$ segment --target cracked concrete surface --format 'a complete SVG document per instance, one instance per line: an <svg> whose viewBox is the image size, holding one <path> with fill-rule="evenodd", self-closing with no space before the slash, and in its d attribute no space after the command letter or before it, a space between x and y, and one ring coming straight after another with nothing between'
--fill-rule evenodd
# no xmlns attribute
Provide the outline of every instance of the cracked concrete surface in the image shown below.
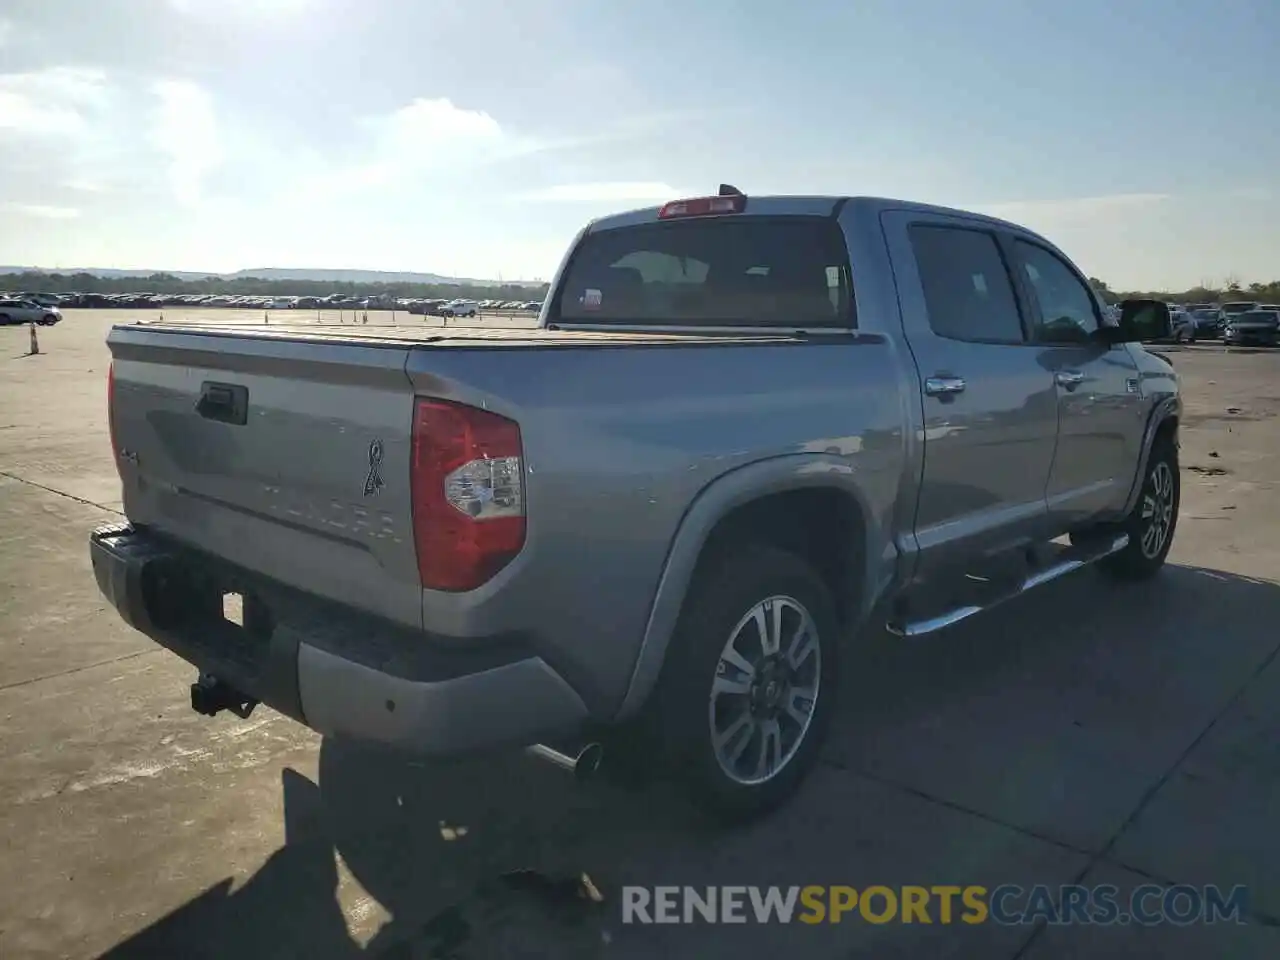
<svg viewBox="0 0 1280 960"><path fill-rule="evenodd" d="M742 831L714 832L660 788L637 794L607 785L576 789L560 772L515 756L420 764L320 737L263 708L249 720L198 718L186 705L191 669L124 626L99 596L88 564L86 534L121 508L104 425L107 313L70 311L61 326L40 333L44 354L24 359L26 330L0 328L0 805L0 957L26 957L654 956L961 957L1061 960L1073 957L1271 957L1280 955L1280 753L1280 545L1276 498L1280 469L1280 353L1230 353L1209 345L1170 350L1187 392L1181 525L1168 570L1154 583L1116 589L1087 571L930 639L908 644L871 633L849 660L843 709L823 765L791 807ZM1129 888L1145 883L1247 884L1252 892L1249 924L1179 927L872 925L856 920L820 927L621 926L616 893L621 884L1061 884L1079 881ZM496 878L526 868L556 879L588 873L605 897L600 905Z"/></svg>

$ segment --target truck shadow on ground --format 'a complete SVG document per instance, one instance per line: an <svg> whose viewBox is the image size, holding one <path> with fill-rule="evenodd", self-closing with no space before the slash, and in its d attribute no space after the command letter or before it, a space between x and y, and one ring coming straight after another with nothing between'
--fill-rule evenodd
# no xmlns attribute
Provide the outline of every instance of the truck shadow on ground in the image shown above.
<svg viewBox="0 0 1280 960"><path fill-rule="evenodd" d="M692 869L703 883L736 883L752 857L806 857L813 850L811 838L792 847L765 840L770 831L804 837L803 814L784 809L770 822L726 834L706 823L663 786L631 791L608 785L577 786L567 774L516 754L439 764L408 761L375 748L330 739L322 747L317 784L289 769L282 773L287 842L241 887L222 881L105 954L109 960L144 957L337 957L644 956L679 947L681 931L650 929L638 943L618 923L617 885L624 883L689 882ZM864 656L849 657L846 700L832 738L837 768L859 773L859 749L877 736L892 737L924 715L939 716L982 699L1002 683L1055 684L1063 663L1105 660L1117 685L1149 686L1152 680L1134 667L1148 657L1179 658L1188 674L1222 660L1224 644L1236 651L1243 677L1275 648L1280 617L1280 585L1217 571L1170 565L1155 582L1101 591L1092 572L1064 579L931 641L908 644L864 637ZM340 881L334 853L390 918L365 945L352 935L336 895ZM822 837L825 846L858 845L855 835ZM1058 725L1080 724L1065 707ZM808 861L794 860L798 880ZM1025 709L1015 696L1007 710Z"/></svg>

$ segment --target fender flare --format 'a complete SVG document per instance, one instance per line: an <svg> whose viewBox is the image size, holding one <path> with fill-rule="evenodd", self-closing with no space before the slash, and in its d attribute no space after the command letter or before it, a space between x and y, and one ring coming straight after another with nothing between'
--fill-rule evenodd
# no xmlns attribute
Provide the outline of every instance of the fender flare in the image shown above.
<svg viewBox="0 0 1280 960"><path fill-rule="evenodd" d="M1135 508L1141 492L1151 451L1157 434L1162 424L1170 419L1179 417L1181 412L1181 401L1179 395L1175 394L1161 398L1153 407L1146 424L1137 469L1121 516L1128 516Z"/></svg>
<svg viewBox="0 0 1280 960"><path fill-rule="evenodd" d="M878 541L877 530L858 482L858 468L843 457L829 454L790 454L754 462L722 474L702 488L687 508L668 549L625 697L615 719L620 721L638 712L655 685L702 550L716 524L736 508L769 495L805 489L828 488L848 494L862 516L868 547L862 578L865 583L870 569L870 545Z"/></svg>

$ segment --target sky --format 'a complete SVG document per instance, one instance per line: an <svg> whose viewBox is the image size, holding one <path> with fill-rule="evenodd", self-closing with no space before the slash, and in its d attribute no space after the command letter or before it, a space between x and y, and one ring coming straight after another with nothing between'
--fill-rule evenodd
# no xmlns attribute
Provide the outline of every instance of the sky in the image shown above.
<svg viewBox="0 0 1280 960"><path fill-rule="evenodd" d="M735 185L747 193L877 195L976 209L1023 223L1057 243L1087 272L1117 289L1184 289L1197 284L1280 279L1280 3L1270 0L792 0L46 0L0 0L0 264L228 271L258 266L408 270L478 278L549 279L578 228L593 217Z"/></svg>

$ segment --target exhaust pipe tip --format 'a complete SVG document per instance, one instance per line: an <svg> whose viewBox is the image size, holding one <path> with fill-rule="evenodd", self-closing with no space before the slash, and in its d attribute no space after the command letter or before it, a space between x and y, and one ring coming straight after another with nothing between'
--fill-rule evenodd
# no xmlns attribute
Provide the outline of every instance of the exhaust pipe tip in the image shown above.
<svg viewBox="0 0 1280 960"><path fill-rule="evenodd" d="M593 778L598 772L603 761L604 751L601 744L592 742L583 748L576 759L573 773L576 779L581 782Z"/></svg>
<svg viewBox="0 0 1280 960"><path fill-rule="evenodd" d="M583 782L594 776L601 766L604 751L601 744L593 742L583 747L575 757L567 754L543 744L535 744L524 749L528 755L550 763L573 774L576 781Z"/></svg>

